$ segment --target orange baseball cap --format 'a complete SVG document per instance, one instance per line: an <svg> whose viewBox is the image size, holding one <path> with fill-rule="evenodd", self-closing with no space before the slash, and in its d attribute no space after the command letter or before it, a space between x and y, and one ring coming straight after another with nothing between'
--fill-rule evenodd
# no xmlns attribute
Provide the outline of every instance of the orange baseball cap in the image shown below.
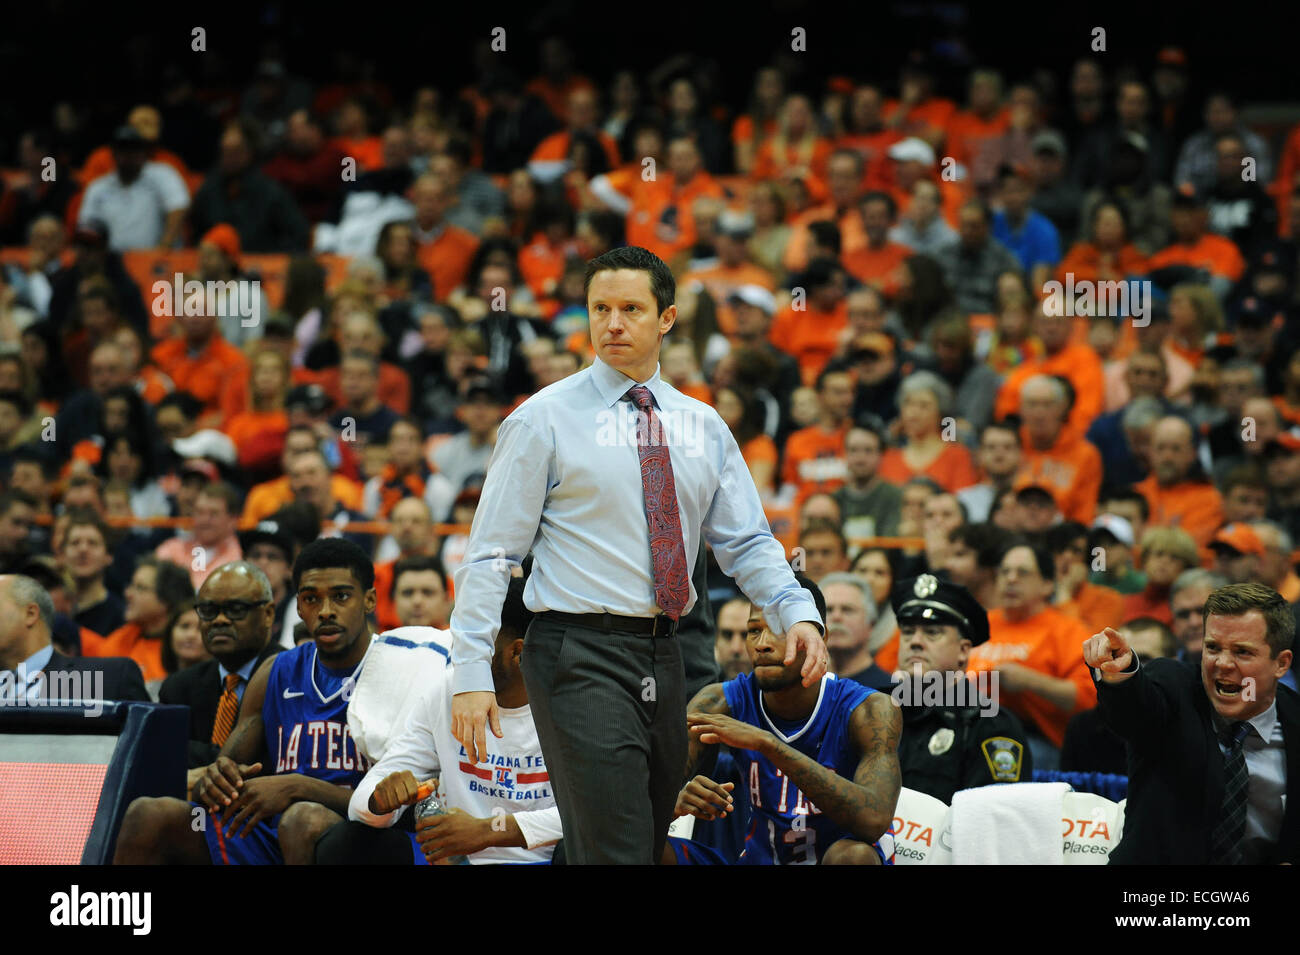
<svg viewBox="0 0 1300 955"><path fill-rule="evenodd" d="M1210 544L1211 549L1223 547L1229 548L1243 554L1253 554L1262 556L1265 552L1265 547L1255 530L1245 523L1237 522L1225 526L1216 533Z"/></svg>
<svg viewBox="0 0 1300 955"><path fill-rule="evenodd" d="M237 262L241 254L241 244L239 236L235 229L230 225L225 223L220 223L209 230L201 239L201 243L210 243L217 246L232 261Z"/></svg>

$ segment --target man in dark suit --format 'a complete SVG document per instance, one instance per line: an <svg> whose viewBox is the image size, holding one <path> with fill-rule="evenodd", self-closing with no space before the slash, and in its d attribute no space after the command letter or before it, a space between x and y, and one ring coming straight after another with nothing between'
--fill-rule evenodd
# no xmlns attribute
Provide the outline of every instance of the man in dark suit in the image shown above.
<svg viewBox="0 0 1300 955"><path fill-rule="evenodd" d="M261 662L281 649L271 638L275 609L270 582L260 568L246 560L223 564L211 573L197 592L196 606L202 639L212 658L170 675L160 688L159 702L190 706L190 737L187 760L192 771L213 762L229 730L236 724L245 687ZM224 695L232 694L221 726L216 726Z"/></svg>
<svg viewBox="0 0 1300 955"><path fill-rule="evenodd" d="M1205 631L1200 673L1185 664L1163 659L1140 663L1123 635L1110 627L1084 642L1084 659L1092 669L1103 719L1128 743L1130 786L1123 837L1109 859L1118 864L1269 864L1300 861L1300 829L1286 799L1287 780L1300 778L1300 697L1278 682L1291 666L1295 621L1289 606L1277 592L1259 583L1225 585L1211 593L1204 606Z"/></svg>
<svg viewBox="0 0 1300 955"><path fill-rule="evenodd" d="M132 660L124 658L72 658L55 651L51 638L51 627L55 613L50 594L29 576L3 574L0 578L0 705L34 705L38 699L44 702L79 699L89 701L150 701L139 666Z"/></svg>

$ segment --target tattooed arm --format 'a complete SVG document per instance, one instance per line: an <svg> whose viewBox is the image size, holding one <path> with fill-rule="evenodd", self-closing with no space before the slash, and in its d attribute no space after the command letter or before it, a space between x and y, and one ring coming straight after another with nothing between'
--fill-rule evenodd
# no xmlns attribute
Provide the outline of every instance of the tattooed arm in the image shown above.
<svg viewBox="0 0 1300 955"><path fill-rule="evenodd" d="M701 741L698 734L690 734L688 744L688 754L685 768L684 781L689 781L701 773L708 775L715 766L718 747L717 743L706 744ZM688 719L695 714L716 715L730 715L722 683L713 683L702 688L689 703L687 709Z"/></svg>
<svg viewBox="0 0 1300 955"><path fill-rule="evenodd" d="M890 827L901 786L897 749L902 724L900 712L888 694L876 692L855 709L850 718L849 730L857 745L860 757L853 779L848 779L796 750L769 733L747 724L722 716L692 721L692 729L711 742L722 742L759 752L794 783L802 793L828 817L858 839L874 843Z"/></svg>

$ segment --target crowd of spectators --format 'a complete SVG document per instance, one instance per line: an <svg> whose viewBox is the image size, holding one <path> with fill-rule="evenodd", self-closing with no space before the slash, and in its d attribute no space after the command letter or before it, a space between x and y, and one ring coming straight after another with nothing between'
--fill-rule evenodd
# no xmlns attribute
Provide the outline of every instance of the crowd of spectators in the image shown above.
<svg viewBox="0 0 1300 955"><path fill-rule="evenodd" d="M621 244L645 246L670 264L678 281L678 319L663 348L661 375L681 392L714 406L734 434L769 514L790 516L784 540L856 623L832 646L838 664L865 681L892 672L899 646L887 598L891 582L932 571L964 584L990 612L991 641L972 652L971 668L999 670L1007 701L1034 738L1036 766L1099 770L1114 753L1096 722L1071 724L1095 699L1078 648L1097 628L1122 625L1156 655L1198 655L1201 604L1216 580L1259 581L1300 602L1292 551L1300 524L1300 299L1300 125L1283 136L1252 129L1229 91L1192 100L1187 53L1166 47L1142 70L1112 71L1094 57L1073 63L1060 90L986 67L969 71L958 99L943 96L933 62L911 56L897 75L822 78L797 90L780 65L758 67L745 103L722 102L707 63L686 60L652 75L587 76L564 40L544 40L535 77L488 65L473 83L400 92L377 80L313 86L267 58L236 97L165 74L156 102L134 105L105 143L63 126L27 130L5 162L0 212L0 572L34 575L56 600L55 643L69 655L134 657L150 682L202 660L192 593L216 566L245 557L264 568L273 586L278 639L292 646L297 615L287 579L297 549L322 533L356 539L376 560L377 626L448 623L451 588L501 419L527 396L590 364L583 275L585 261ZM153 290L127 267L137 254L194 254L185 279L251 284L269 255L285 257L283 288L254 287L256 322L209 308L165 310ZM1081 313L1051 301L1051 282L1077 289L1111 282L1144 308ZM720 667L743 666L726 606L718 614Z"/></svg>

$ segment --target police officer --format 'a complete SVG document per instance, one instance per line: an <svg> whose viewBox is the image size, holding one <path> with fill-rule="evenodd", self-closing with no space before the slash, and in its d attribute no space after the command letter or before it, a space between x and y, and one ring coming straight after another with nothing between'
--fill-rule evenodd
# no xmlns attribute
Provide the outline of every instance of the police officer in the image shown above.
<svg viewBox="0 0 1300 955"><path fill-rule="evenodd" d="M967 677L965 672L971 648L989 640L987 613L966 588L927 573L896 585L890 596L900 630L898 681L891 694L902 708L904 726L898 750L903 786L928 794L950 804L955 791L996 783L1030 781L1032 768L1024 729L1019 719L1007 709L994 710L997 699L993 673Z"/></svg>

